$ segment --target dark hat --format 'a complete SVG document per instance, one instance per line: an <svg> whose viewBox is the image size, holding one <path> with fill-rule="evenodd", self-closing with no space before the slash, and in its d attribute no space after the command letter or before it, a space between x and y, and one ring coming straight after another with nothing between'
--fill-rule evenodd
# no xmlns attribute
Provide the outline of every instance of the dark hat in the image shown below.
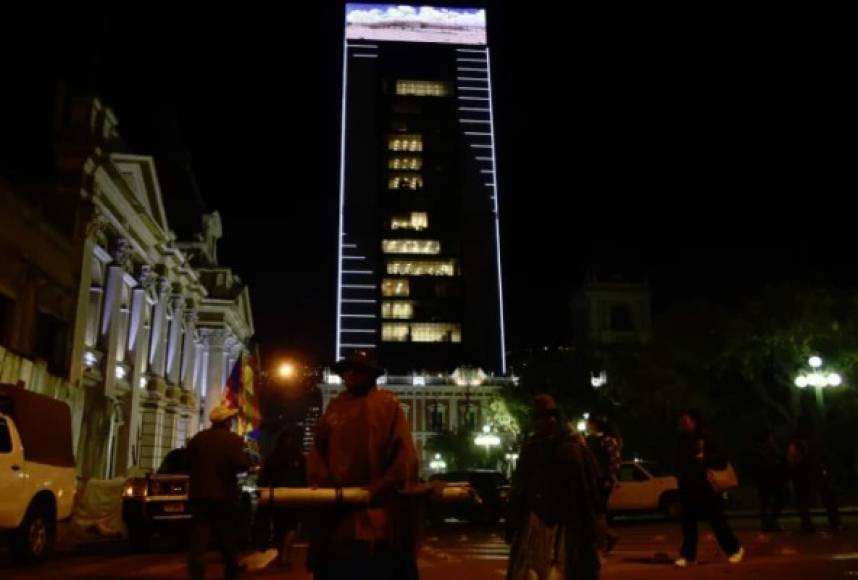
<svg viewBox="0 0 858 580"><path fill-rule="evenodd" d="M345 358L338 361L333 365L332 370L338 375L342 376L345 371L350 368L362 371L371 376L373 380L385 373L376 363L369 353L364 350L357 349L349 352Z"/></svg>
<svg viewBox="0 0 858 580"><path fill-rule="evenodd" d="M534 401L534 413L539 414L557 413L557 406L553 396L546 394L540 394L535 396Z"/></svg>

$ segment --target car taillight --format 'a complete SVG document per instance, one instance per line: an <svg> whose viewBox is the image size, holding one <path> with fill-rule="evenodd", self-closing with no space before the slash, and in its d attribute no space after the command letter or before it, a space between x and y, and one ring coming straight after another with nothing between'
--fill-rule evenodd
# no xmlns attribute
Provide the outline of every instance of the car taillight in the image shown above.
<svg viewBox="0 0 858 580"><path fill-rule="evenodd" d="M147 494L147 480L128 480L123 488L122 497L128 498L145 497Z"/></svg>

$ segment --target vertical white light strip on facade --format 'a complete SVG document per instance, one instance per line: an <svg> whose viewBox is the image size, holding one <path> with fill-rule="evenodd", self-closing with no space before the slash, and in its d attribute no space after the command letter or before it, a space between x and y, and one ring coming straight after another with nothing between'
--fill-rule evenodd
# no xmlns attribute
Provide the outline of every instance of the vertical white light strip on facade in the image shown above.
<svg viewBox="0 0 858 580"><path fill-rule="evenodd" d="M495 172L495 177L493 185L494 194L493 199L495 223L495 232L497 267L499 300L499 314L500 328L502 373L506 374L507 370L505 346L505 330L502 270L500 248L498 192L497 181L497 175ZM494 129L493 110L493 99L492 94L490 52L488 46L486 48L486 69L488 80L488 97L489 115L491 132L493 133ZM495 148L495 139L492 135L491 144L492 169L497 170Z"/></svg>
<svg viewBox="0 0 858 580"><path fill-rule="evenodd" d="M344 192L345 152L346 116L347 73L348 53L348 46L345 29L348 27L344 25L343 50L342 94L341 113L341 136L340 159L339 200L339 220L337 245L338 249L337 272L337 301L336 324L335 353L335 361L340 359L341 347L341 335L342 289L343 264Z"/></svg>

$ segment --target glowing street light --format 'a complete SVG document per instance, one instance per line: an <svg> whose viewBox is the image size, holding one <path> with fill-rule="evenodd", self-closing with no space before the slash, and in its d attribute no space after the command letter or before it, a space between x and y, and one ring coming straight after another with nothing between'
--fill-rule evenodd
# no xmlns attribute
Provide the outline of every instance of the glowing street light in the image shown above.
<svg viewBox="0 0 858 580"><path fill-rule="evenodd" d="M294 364L290 362L282 362L277 368L277 376L282 379L288 379L293 378L296 372L296 369Z"/></svg>
<svg viewBox="0 0 858 580"><path fill-rule="evenodd" d="M811 372L801 372L795 377L794 382L795 386L800 389L805 389L809 387L814 388L819 409L823 410L823 390L827 388L840 386L843 382L842 376L836 372L823 370L823 361L821 357L816 354L808 358L808 364L812 370Z"/></svg>
<svg viewBox="0 0 858 580"><path fill-rule="evenodd" d="M488 425L484 425L482 429L482 433L475 437L474 442L476 445L484 447L488 453L491 447L495 447L500 445L500 437L493 433L491 433L491 427Z"/></svg>
<svg viewBox="0 0 858 580"><path fill-rule="evenodd" d="M440 454L436 453L433 460L430 463L430 468L434 471L446 471L447 465Z"/></svg>

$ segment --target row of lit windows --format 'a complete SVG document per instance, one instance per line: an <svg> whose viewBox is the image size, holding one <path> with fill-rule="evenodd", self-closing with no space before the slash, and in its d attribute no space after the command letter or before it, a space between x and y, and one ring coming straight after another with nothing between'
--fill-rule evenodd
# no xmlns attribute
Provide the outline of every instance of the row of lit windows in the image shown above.
<svg viewBox="0 0 858 580"><path fill-rule="evenodd" d="M411 276L454 276L456 268L455 260L450 259L446 260L392 260L387 263L386 269L386 273L390 275Z"/></svg>
<svg viewBox="0 0 858 580"><path fill-rule="evenodd" d="M396 95L428 96L441 97L449 95L450 91L448 83L437 81L415 80L397 80L396 85Z"/></svg>
<svg viewBox="0 0 858 580"><path fill-rule="evenodd" d="M413 318L414 309L413 302L407 301L382 301L382 318L389 319L409 319Z"/></svg>
<svg viewBox="0 0 858 580"><path fill-rule="evenodd" d="M382 341L387 342L444 342L461 343L461 325L452 323L382 323Z"/></svg>
<svg viewBox="0 0 858 580"><path fill-rule="evenodd" d="M425 212L412 212L409 214L396 215L391 217L390 226L390 230L395 230L404 229L408 230L421 231L428 228L428 214Z"/></svg>
<svg viewBox="0 0 858 580"><path fill-rule="evenodd" d="M405 151L418 152L423 150L423 146L422 135L418 134L400 134L388 136L388 149L391 151Z"/></svg>
<svg viewBox="0 0 858 580"><path fill-rule="evenodd" d="M389 158L388 163L388 168L395 170L420 170L422 167L422 158L418 156L398 155L394 155Z"/></svg>
<svg viewBox="0 0 858 580"><path fill-rule="evenodd" d="M421 175L409 175L394 175L389 177L388 185L389 189L394 190L400 189L409 190L418 190L423 188L423 180Z"/></svg>
<svg viewBox="0 0 858 580"><path fill-rule="evenodd" d="M384 253L393 254L439 254L441 250L440 245L440 241L436 240L400 239L386 239L382 241L382 249Z"/></svg>

